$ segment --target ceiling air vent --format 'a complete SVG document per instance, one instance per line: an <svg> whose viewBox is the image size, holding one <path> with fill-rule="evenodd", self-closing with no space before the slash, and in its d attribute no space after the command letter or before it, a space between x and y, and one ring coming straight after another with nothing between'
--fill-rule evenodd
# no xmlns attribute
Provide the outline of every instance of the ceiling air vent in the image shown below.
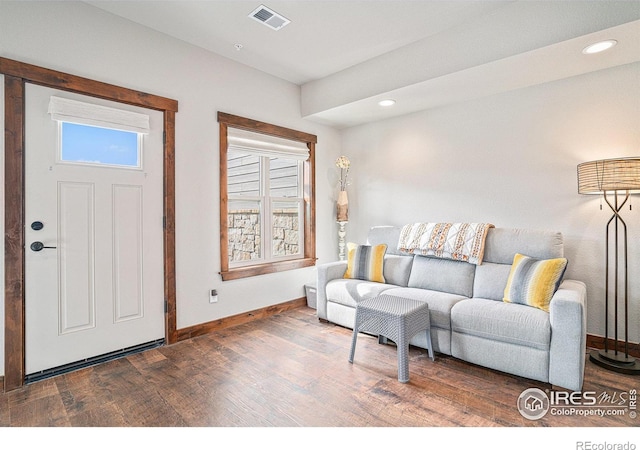
<svg viewBox="0 0 640 450"><path fill-rule="evenodd" d="M290 23L290 20L263 5L261 5L248 16L252 18L275 30L279 30L285 26Z"/></svg>

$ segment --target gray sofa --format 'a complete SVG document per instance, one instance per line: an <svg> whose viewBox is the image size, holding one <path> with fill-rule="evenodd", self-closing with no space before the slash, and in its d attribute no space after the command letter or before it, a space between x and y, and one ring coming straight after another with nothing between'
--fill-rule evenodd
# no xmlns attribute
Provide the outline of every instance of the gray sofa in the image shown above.
<svg viewBox="0 0 640 450"><path fill-rule="evenodd" d="M479 365L575 391L582 390L586 348L586 288L583 282L564 279L552 299L548 312L529 306L502 301L514 254L519 253L541 259L563 257L563 241L561 233L541 231L497 228L490 229L486 236L483 262L479 265L464 262L417 255L402 254L397 248L401 227L381 226L370 229L367 244L387 244L384 266L385 283L343 278L348 261L342 261L319 265L317 275L317 313L319 318L352 329L355 321L355 309L357 302L383 293L420 300L428 303L431 314L432 342L435 351ZM410 342L415 346L426 348L426 336L420 334Z"/></svg>

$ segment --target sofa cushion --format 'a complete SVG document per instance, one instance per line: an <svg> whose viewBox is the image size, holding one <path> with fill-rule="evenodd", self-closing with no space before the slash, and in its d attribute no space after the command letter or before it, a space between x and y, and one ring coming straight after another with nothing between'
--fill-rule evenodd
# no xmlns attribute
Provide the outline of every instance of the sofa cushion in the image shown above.
<svg viewBox="0 0 640 450"><path fill-rule="evenodd" d="M466 262L456 261L423 256L414 256L414 259L408 284L409 287L432 290L455 294L467 297L473 297L473 286L475 270L476 266Z"/></svg>
<svg viewBox="0 0 640 450"><path fill-rule="evenodd" d="M411 288L396 288L385 291L385 294L417 300L427 303L429 307L432 326L442 328L447 330L451 330L451 321L450 317L452 308L456 303L466 299L464 296L431 290Z"/></svg>
<svg viewBox="0 0 640 450"><path fill-rule="evenodd" d="M384 261L384 276L386 283L404 287L408 286L408 282L411 271L411 267L413 262L413 256L404 256L392 255L386 254Z"/></svg>
<svg viewBox="0 0 640 450"><path fill-rule="evenodd" d="M402 253L397 249L401 228L394 226L375 226L369 229L367 239L367 243L371 245L382 244L387 244L387 254L401 255Z"/></svg>
<svg viewBox="0 0 640 450"><path fill-rule="evenodd" d="M357 303L365 299L371 298L379 295L384 292L396 286L380 283L361 280L347 279L335 279L328 282L326 286L326 297L328 301L355 308Z"/></svg>
<svg viewBox="0 0 640 450"><path fill-rule="evenodd" d="M484 299L474 298L458 301L451 309L451 326L453 331L460 333L481 337L488 339L545 350L549 349L551 333L550 318L549 314L539 309L517 304L507 303Z"/></svg>
<svg viewBox="0 0 640 450"><path fill-rule="evenodd" d="M387 244L369 245L358 245L354 243L347 243L348 254L347 263L347 268L343 278L353 279L357 279L382 283L385 283L384 272L384 258L387 247Z"/></svg>
<svg viewBox="0 0 640 450"><path fill-rule="evenodd" d="M493 228L488 231L485 243L485 250L483 263L488 262L511 265L514 255L517 253L525 254L535 258L544 259L563 257L563 237L561 233L541 230L517 229Z"/></svg>
<svg viewBox="0 0 640 450"><path fill-rule="evenodd" d="M516 303L534 307L549 312L549 304L561 281L567 266L567 258L557 258L541 260L516 253L510 272L503 298L504 302Z"/></svg>
<svg viewBox="0 0 640 450"><path fill-rule="evenodd" d="M473 291L473 297L488 299L499 301L503 301L505 289L509 275L511 266L510 264L505 264L487 263L485 262L481 265L476 266Z"/></svg>

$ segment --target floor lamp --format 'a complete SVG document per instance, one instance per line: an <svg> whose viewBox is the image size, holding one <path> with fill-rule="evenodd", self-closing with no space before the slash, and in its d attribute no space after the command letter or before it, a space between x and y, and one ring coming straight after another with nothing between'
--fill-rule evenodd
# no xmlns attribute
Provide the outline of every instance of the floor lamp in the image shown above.
<svg viewBox="0 0 640 450"><path fill-rule="evenodd" d="M609 159L586 162L578 165L578 190L580 194L602 194L603 199L613 212L606 225L605 262L605 328L604 349L591 351L589 357L592 362L613 371L629 374L640 374L640 361L629 354L628 327L628 309L629 305L628 290L628 264L627 225L619 213L628 200L631 193L640 193L640 157L638 158L627 158ZM609 316L612 307L613 309L614 326L613 335L613 348L610 349ZM624 340L620 339L620 308L623 315Z"/></svg>

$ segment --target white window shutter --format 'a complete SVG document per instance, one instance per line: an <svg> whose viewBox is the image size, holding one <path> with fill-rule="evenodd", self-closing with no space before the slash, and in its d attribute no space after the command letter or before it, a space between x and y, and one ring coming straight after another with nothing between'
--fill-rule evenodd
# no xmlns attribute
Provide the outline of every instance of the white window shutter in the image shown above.
<svg viewBox="0 0 640 450"><path fill-rule="evenodd" d="M64 98L51 96L48 111L53 120L113 129L146 134L149 133L149 115L88 103L78 101Z"/></svg>
<svg viewBox="0 0 640 450"><path fill-rule="evenodd" d="M306 143L287 139L270 136L264 134L229 128L227 134L228 146L228 150L240 152L259 156L276 157L303 161L309 159L309 151Z"/></svg>

